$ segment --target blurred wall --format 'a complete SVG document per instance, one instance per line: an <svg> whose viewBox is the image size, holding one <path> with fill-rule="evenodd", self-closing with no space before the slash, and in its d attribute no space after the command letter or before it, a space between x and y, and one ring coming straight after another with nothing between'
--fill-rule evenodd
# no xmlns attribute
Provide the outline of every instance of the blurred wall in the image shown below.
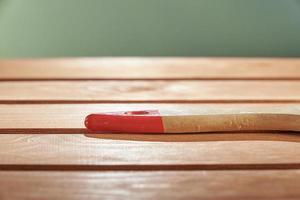
<svg viewBox="0 0 300 200"><path fill-rule="evenodd" d="M0 57L45 57L78 56L300 56L300 0L0 0Z"/></svg>

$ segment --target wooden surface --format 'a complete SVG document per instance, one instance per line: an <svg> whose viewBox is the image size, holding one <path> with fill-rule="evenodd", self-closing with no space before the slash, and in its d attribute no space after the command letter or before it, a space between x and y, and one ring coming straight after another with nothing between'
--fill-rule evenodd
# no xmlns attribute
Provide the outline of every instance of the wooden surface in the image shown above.
<svg viewBox="0 0 300 200"><path fill-rule="evenodd" d="M300 170L276 170L260 171L256 170L232 171L214 171L198 170L196 171L155 171L133 172L51 172L0 172L0 194L1 199L40 199L37 197L44 197L41 199L61 199L62 197L67 200L72 199L97 199L105 197L111 199L214 199L264 199L267 197L270 199L297 199L300 194L299 186L300 184ZM12 193L12 187L16 192Z"/></svg>
<svg viewBox="0 0 300 200"><path fill-rule="evenodd" d="M184 165L189 165L201 169L211 169L216 168L220 165L229 168L245 168L248 166L251 168L268 168L271 163L277 168L281 167L286 168L300 166L300 148L299 139L292 135L286 137L285 141L280 141L280 134L276 135L279 141L273 135L273 139L263 134L260 139L258 135L255 140L249 141L247 137L251 138L251 133L241 138L227 134L228 138L222 140L222 136L214 141L207 141L209 137L214 137L214 134L210 135L198 136L188 134L185 139L175 137L173 141L165 141L158 136L151 135L137 138L133 135L121 136L120 140L117 135L107 134L102 137L99 135L95 138L88 138L83 135L59 135L55 134L49 135L42 134L32 135L23 134L19 135L9 135L1 135L0 158L0 165L28 165L32 164L39 165L76 165L75 168L80 167L86 167L90 168L90 165L100 169L107 166L116 165L121 169L129 165L141 166L142 168L146 165L155 168L155 165L171 165L185 167ZM263 136L267 138L264 142ZM172 136L168 138L171 140Z"/></svg>
<svg viewBox="0 0 300 200"><path fill-rule="evenodd" d="M99 197L117 199L133 198L180 199L194 198L215 199L299 199L300 140L298 132L237 132L169 135L99 134L91 134L84 129L83 122L85 116L90 113L97 112L149 109L172 110L181 112L203 110L213 113L235 111L251 111L274 110L298 113L300 105L300 59L259 58L110 58L87 59L23 60L0 60L0 199L55 199L59 197L66 199L81 199L85 197L92 199Z"/></svg>
<svg viewBox="0 0 300 200"><path fill-rule="evenodd" d="M4 60L0 61L0 79L5 80L35 80L83 79L137 79L141 80L146 79L220 79L222 80L227 79L276 79L293 79L300 80L300 74L299 68L300 64L300 59L294 58L150 58L80 58L64 58L60 59L20 60Z"/></svg>
<svg viewBox="0 0 300 200"><path fill-rule="evenodd" d="M0 102L42 102L61 102L65 103L80 102L142 102L221 102L300 102L300 81L222 81L217 81L45 81L41 82L31 81L14 81L0 82Z"/></svg>
<svg viewBox="0 0 300 200"><path fill-rule="evenodd" d="M45 107L45 104L0 104L0 129L0 133L4 133L9 130L24 134L27 129L36 129L41 130L46 129L49 131L59 131L62 129L68 129L75 132L78 131L84 131L85 129L83 121L88 114L94 113L111 112L131 110L158 110L163 114L178 114L182 115L187 113L192 114L202 114L204 113L209 115L222 114L229 114L242 112L243 113L260 113L287 114L300 115L300 104L294 103L276 103L270 104L262 103L258 104L252 103L243 103L237 104L231 103L221 104L223 103L216 104L212 103L200 104L186 104L188 103L180 104L176 103L172 104L160 103L136 104L110 104L104 103L106 104L47 104Z"/></svg>

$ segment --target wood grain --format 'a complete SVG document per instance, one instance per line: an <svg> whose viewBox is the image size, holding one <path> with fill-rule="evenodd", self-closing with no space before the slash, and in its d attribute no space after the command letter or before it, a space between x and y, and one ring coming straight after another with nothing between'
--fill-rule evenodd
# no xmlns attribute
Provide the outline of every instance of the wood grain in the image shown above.
<svg viewBox="0 0 300 200"><path fill-rule="evenodd" d="M72 169L118 169L122 170L135 169L173 169L187 169L190 167L198 169L205 169L268 168L300 168L300 143L298 139L293 140L296 136L292 136L290 141L280 141L280 135L276 136L279 140L270 141L258 140L254 140L248 135L238 142L226 134L227 139L223 141L222 138L217 138L216 141L207 141L199 136L190 138L190 143L177 137L172 141L158 140L162 136L152 135L145 135L142 139L128 134L126 139L123 134L110 134L98 135L97 138L85 137L84 135L64 134L2 134L0 137L0 169L10 168L14 165L31 165L35 165L43 167L52 166L60 169L64 169L63 165ZM214 134L210 136L206 135L206 138L213 138ZM172 136L164 136L167 137L172 138Z"/></svg>
<svg viewBox="0 0 300 200"><path fill-rule="evenodd" d="M0 79L5 80L15 80L22 79L29 80L36 79L40 80L45 79L296 79L300 80L300 59L296 58L76 58L69 59L65 58L63 59L54 59L0 60Z"/></svg>
<svg viewBox="0 0 300 200"><path fill-rule="evenodd" d="M15 102L23 103L38 102L53 102L51 103L60 102L68 103L75 102L88 103L95 102L173 102L257 102L300 102L300 81L208 81L118 81L45 81L41 82L29 81L20 81L16 82L8 81L6 82L0 82L0 102L4 103Z"/></svg>
<svg viewBox="0 0 300 200"><path fill-rule="evenodd" d="M99 199L99 197L106 199L209 199L300 199L300 193L299 187L300 183L300 170L279 170L261 171L253 170L251 171L172 171L168 172L164 171L151 172L0 172L0 198L4 200L33 199L86 199ZM13 192L12 189L18 192Z"/></svg>

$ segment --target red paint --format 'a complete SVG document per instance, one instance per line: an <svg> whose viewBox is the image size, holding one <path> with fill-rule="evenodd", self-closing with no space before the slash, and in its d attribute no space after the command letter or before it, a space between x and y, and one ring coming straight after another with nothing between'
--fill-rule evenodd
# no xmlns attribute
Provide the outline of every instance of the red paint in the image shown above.
<svg viewBox="0 0 300 200"><path fill-rule="evenodd" d="M102 132L119 133L123 132L124 133L163 133L164 131L162 118L157 110L152 110L150 111L131 111L115 113L91 114L86 117L85 122L85 126L90 130L96 132Z"/></svg>

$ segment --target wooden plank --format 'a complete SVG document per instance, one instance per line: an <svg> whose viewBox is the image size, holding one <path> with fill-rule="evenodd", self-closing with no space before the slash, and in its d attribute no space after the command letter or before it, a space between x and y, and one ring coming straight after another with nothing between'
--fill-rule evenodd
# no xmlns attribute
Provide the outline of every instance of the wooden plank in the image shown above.
<svg viewBox="0 0 300 200"><path fill-rule="evenodd" d="M6 82L0 82L0 102L4 103L15 102L53 102L51 103L60 102L123 102L274 102L278 101L285 102L300 102L300 81L208 81L41 81L22 81L14 82L8 81Z"/></svg>
<svg viewBox="0 0 300 200"><path fill-rule="evenodd" d="M262 167L269 164L274 164L285 167L290 167L290 163L297 166L297 159L300 139L297 134L287 133L225 133L221 134L182 134L178 135L108 134L90 134L89 137L97 137L93 139L79 135L0 135L0 164L19 165L27 164L58 165L93 165L103 167L114 164L121 165L157 165L161 164L172 165L187 164L194 165L201 164L200 168L224 167L218 165L223 165L231 167L254 167L249 165L258 164ZM273 110L274 108L286 110L290 109L290 113L299 110L299 104L197 104L192 105L188 104L71 104L53 104L47 105L33 104L20 105L0 105L0 133L9 133L30 134L34 133L53 134L70 134L87 133L83 123L85 116L93 112L104 112L126 110L158 109L164 112L170 110L193 112L197 110L209 110L213 113L234 110ZM250 160L242 158L235 162L236 156L240 157L242 152L249 152L244 156ZM180 157L185 153L191 156L186 159ZM265 152L263 157L259 157L260 151ZM236 150L230 147L236 145ZM143 159L145 153L149 156ZM275 151L279 146L283 147ZM274 156L279 156L274 160Z"/></svg>
<svg viewBox="0 0 300 200"><path fill-rule="evenodd" d="M34 104L20 105L0 105L0 113L1 117L0 124L1 133L24 133L19 135L13 134L0 135L0 165L22 165L46 165L75 165L81 167L109 168L118 166L122 169L129 165L138 167L148 165L152 168L156 165L173 165L177 167L183 165L192 165L198 168L232 168L281 167L285 168L300 167L300 140L297 134L293 133L242 133L208 134L154 135L114 134L94 134L89 137L82 135L74 135L74 133L86 133L83 123L84 118L88 113L124 110L158 109L165 110L189 110L210 109L214 112L228 109L232 110L234 104L197 104L193 105L187 104L68 104L54 104L46 105ZM233 109L251 110L258 109L288 108L292 111L299 108L299 104L238 104ZM45 133L40 135L31 133ZM59 136L53 133L60 133ZM68 135L62 133L70 133Z"/></svg>
<svg viewBox="0 0 300 200"><path fill-rule="evenodd" d="M98 139L75 134L0 134L0 169L24 169L27 165L29 169L49 169L56 168L61 170L68 169L118 169L120 170L135 169L227 169L288 168L300 168L300 143L297 135L289 135L289 133L277 133L264 140L263 135L257 134L252 137L249 133L245 135L241 133L240 139L238 135L230 134L211 134L198 134L181 136L163 135L139 135L107 134L97 135Z"/></svg>
<svg viewBox="0 0 300 200"><path fill-rule="evenodd" d="M24 199L86 199L84 198L93 199L105 198L114 199L216 199L300 199L300 193L299 187L300 183L300 170L281 170L259 171L254 170L250 171L170 171L130 172L18 172L11 171L7 172L0 172L0 198L13 200ZM12 189L18 192L13 192Z"/></svg>
<svg viewBox="0 0 300 200"><path fill-rule="evenodd" d="M159 158L166 160L165 156L173 156L176 154L182 155L183 151L187 153L194 152L193 157L200 157L201 162L205 153L214 146L219 147L206 156L213 158L213 162L218 163L219 157L225 160L225 164L229 164L235 159L232 157L229 163L227 153L231 153L234 156L240 156L240 151L248 151L250 157L255 145L258 153L261 151L266 152L266 160L268 164L277 153L274 149L279 145L283 145L287 149L280 149L285 156L278 158L279 163L288 163L288 159L298 155L295 149L298 149L297 142L300 143L300 139L297 134L287 133L223 133L221 134L191 134L169 135L111 134L91 134L88 136L100 138L99 140L87 138L83 136L78 136L56 135L51 136L23 135L18 136L6 135L1 136L3 151L3 159L10 159L13 164L16 158L11 159L10 155L6 155L7 150L16 151L13 149L18 149L20 154L34 158L36 164L40 162L43 164L57 163L64 164L73 163L73 158L80 159L74 163L79 165L89 163L93 158L98 156L99 152L105 157L112 158L107 162L110 163L118 157L127 160L132 161L130 157L139 157L150 152L153 160L156 156L167 151L163 157L158 156L158 164ZM12 133L27 134L32 133L55 134L79 134L87 133L83 123L85 116L93 112L102 112L128 110L159 109L163 111L171 110L193 112L204 109L209 110L213 113L229 110L244 110L244 111L265 109L266 110L275 108L288 110L289 108L293 112L299 108L299 104L241 104L237 105L231 104L197 104L193 105L187 104L79 104L69 104L29 105L0 105L0 114L2 117L0 121L0 133ZM47 147L62 149L61 155L58 152L50 159L43 156L54 153ZM132 144L141 150L135 156L134 151L127 151ZM16 164L31 163L26 161L27 158L22 157ZM268 141L270 148L266 150L263 142L255 142L258 141ZM239 146L240 150L231 150L230 145ZM260 160L265 161L263 157L259 158L253 157L254 161ZM79 149L69 155L69 149ZM169 160L171 164L179 158L174 158ZM177 163L184 163L187 161L179 159ZM35 146L34 153L29 150ZM38 140L42 140L43 145L39 144ZM158 144L147 146L153 142ZM205 158L205 164L210 163ZM68 162L66 158L71 157ZM151 150L160 147L155 151ZM82 162L82 157L86 157ZM290 163L294 162L291 158ZM137 160L133 161L136 165ZM141 162L147 161L142 159ZM193 141L193 145L189 143Z"/></svg>
<svg viewBox="0 0 300 200"><path fill-rule="evenodd" d="M268 113L289 114L300 114L300 104L232 104L227 104L49 104L45 105L41 104L14 104L10 105L0 104L0 133L26 133L35 131L41 133L86 133L84 125L84 120L86 116L92 113L143 110L158 110L162 113L196 114L201 113L220 114L244 112Z"/></svg>
<svg viewBox="0 0 300 200"><path fill-rule="evenodd" d="M37 79L39 80L44 79L296 79L300 80L300 59L296 58L76 58L68 59L64 59L4 60L0 60L0 79L7 80L26 79L24 80Z"/></svg>

